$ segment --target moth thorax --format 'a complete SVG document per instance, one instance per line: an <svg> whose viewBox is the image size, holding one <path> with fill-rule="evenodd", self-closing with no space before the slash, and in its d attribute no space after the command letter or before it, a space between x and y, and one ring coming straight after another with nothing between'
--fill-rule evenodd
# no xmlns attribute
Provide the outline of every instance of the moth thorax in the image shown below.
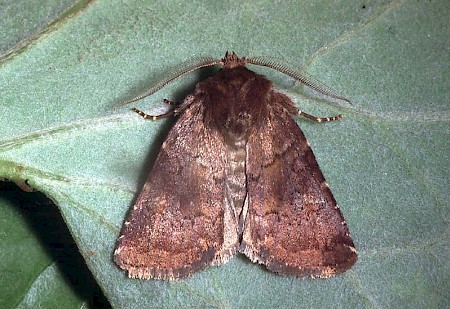
<svg viewBox="0 0 450 309"><path fill-rule="evenodd" d="M245 113L241 113L237 115L232 115L227 118L222 125L221 132L224 137L227 144L234 145L237 147L241 147L238 144L243 143L245 144L249 134L253 126L253 118L251 114Z"/></svg>

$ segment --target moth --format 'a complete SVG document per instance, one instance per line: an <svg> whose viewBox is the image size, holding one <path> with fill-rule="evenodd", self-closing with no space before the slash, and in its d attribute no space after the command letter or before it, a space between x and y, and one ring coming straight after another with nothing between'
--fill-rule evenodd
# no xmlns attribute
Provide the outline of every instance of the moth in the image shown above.
<svg viewBox="0 0 450 309"><path fill-rule="evenodd" d="M272 81L246 68L247 64L266 66L293 77L312 89L330 97L350 102L307 74L294 71L270 58L261 57L247 58L228 52L222 60L203 58L190 66L177 71L146 94L128 102L133 102L152 94L176 79L200 68L219 65L222 69L211 77L197 84L194 91L180 103L165 101L174 107L163 115L151 116L135 108L131 109L146 119L157 119L174 115L179 117L166 139L133 208L131 209L120 233L114 253L114 261L132 278L173 280L187 277L210 266L224 264L238 252L278 274L300 277L330 277L348 270L357 260L356 250L343 216L318 165L308 142L292 116L302 116L317 122L333 121L342 117L318 118L298 110L289 97L275 90Z"/></svg>

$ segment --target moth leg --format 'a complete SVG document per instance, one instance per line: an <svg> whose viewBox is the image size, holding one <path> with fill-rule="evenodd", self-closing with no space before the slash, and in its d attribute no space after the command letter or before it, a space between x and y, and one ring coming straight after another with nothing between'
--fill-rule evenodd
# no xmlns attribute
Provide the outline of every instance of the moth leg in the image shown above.
<svg viewBox="0 0 450 309"><path fill-rule="evenodd" d="M282 102L283 106L292 114L294 115L301 116L319 123L326 122L335 121L340 119L344 116L341 114L330 117L319 117L311 115L300 110L296 107L294 106L290 100L285 100L283 101Z"/></svg>
<svg viewBox="0 0 450 309"><path fill-rule="evenodd" d="M177 109L172 109L162 114L158 115L150 115L134 107L130 109L135 112L141 116L145 119L157 120L162 118L166 118L176 114Z"/></svg>
<svg viewBox="0 0 450 309"><path fill-rule="evenodd" d="M167 99L163 99L163 102L168 105L171 106L178 106L182 103L180 102L175 102Z"/></svg>
<svg viewBox="0 0 450 309"><path fill-rule="evenodd" d="M341 114L330 117L319 117L308 114L302 111L297 109L297 114L298 116L302 116L306 118L314 121L318 123L325 122L329 122L338 120L342 118L344 116Z"/></svg>
<svg viewBox="0 0 450 309"><path fill-rule="evenodd" d="M182 112L194 102L195 98L192 94L186 97L182 102L174 102L167 99L164 99L164 103L173 106L174 104L177 108L173 108L166 112L162 114L158 115L150 115L136 108L131 108L131 110L135 112L141 116L145 119L157 120L162 118L166 118L171 116L180 114Z"/></svg>

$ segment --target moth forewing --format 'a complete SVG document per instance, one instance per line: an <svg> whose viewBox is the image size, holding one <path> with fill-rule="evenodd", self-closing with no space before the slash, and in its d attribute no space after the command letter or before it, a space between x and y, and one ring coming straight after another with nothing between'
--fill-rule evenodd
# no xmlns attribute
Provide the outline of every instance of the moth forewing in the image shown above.
<svg viewBox="0 0 450 309"><path fill-rule="evenodd" d="M171 112L162 115L178 114L179 119L169 133L144 186L126 220L116 245L114 259L121 268L127 270L130 277L146 279L152 278L169 280L185 278L209 266L227 262L237 250L276 273L301 277L328 277L349 269L358 259L346 224L305 137L293 119L292 114L304 116L318 122L337 120L339 116L324 118L315 117L298 110L287 96L276 91L268 79L247 69L246 63L268 66L300 80L308 86L328 96L349 101L307 75L300 75L272 62L257 58L245 59L228 52L222 60L207 59L185 69L175 70L176 74L160 82L150 92L131 101L135 101L155 92L177 78L202 67L219 65L223 68L213 76L197 84L195 90ZM134 108L133 110L147 119L158 119Z"/></svg>

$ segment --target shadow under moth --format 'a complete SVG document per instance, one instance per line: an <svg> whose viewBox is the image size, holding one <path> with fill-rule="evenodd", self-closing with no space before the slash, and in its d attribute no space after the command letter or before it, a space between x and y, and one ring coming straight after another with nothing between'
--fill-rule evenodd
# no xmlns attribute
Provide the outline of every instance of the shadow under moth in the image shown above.
<svg viewBox="0 0 450 309"><path fill-rule="evenodd" d="M317 122L336 121L341 115L329 118L314 117L297 109L289 97L275 90L270 80L246 68L246 64L266 66L292 77L318 92L330 97L350 102L307 74L294 71L268 57L241 58L228 51L223 59L202 58L189 66L177 71L154 87L150 92L125 103L134 102L154 93L176 79L200 68L219 65L222 69L211 77L197 84L194 91L180 103L164 101L173 106L166 114L151 116L135 108L131 109L146 119L156 119L177 114L179 118L169 133L142 189L122 228L114 253L114 261L133 278L174 280L187 277L209 266L223 264L239 252L275 273L300 277L330 277L347 270L357 261L357 254L345 220L318 165L308 142L292 116L302 116Z"/></svg>

